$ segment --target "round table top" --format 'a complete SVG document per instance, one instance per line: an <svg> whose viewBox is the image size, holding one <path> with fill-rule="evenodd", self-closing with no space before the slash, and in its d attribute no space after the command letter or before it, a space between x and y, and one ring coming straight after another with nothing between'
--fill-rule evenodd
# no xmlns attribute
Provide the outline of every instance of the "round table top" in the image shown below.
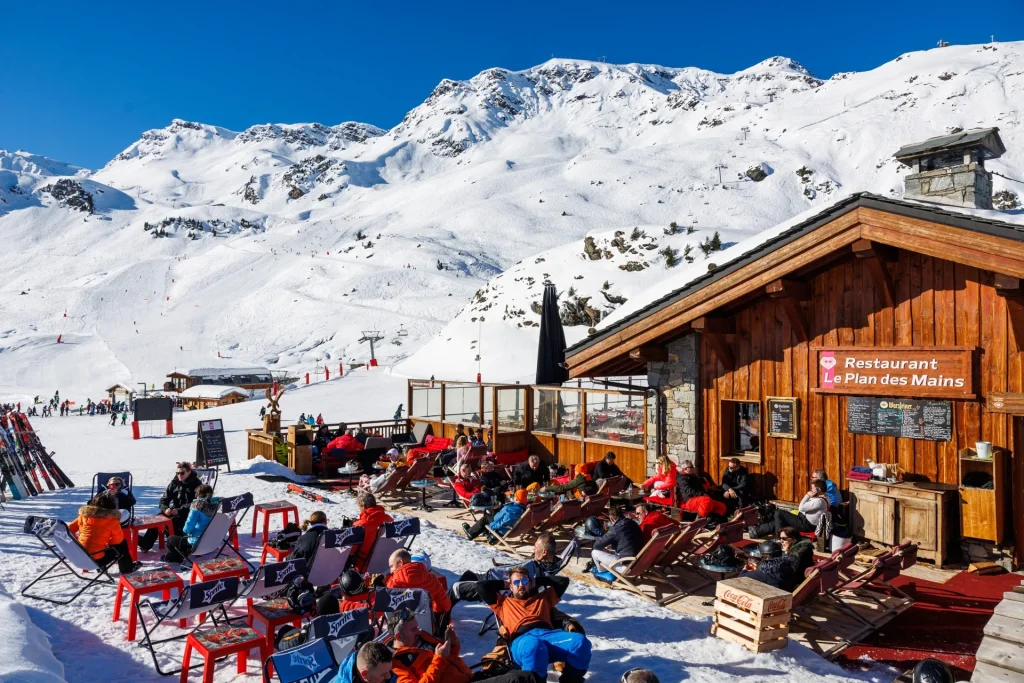
<svg viewBox="0 0 1024 683"><path fill-rule="evenodd" d="M490 511L496 508L496 505L471 505L467 508L474 511Z"/></svg>
<svg viewBox="0 0 1024 683"><path fill-rule="evenodd" d="M410 482L410 486L421 488L426 488L435 484L433 480L415 480Z"/></svg>
<svg viewBox="0 0 1024 683"><path fill-rule="evenodd" d="M582 541L596 541L599 537L587 533L583 527L576 527L574 531L576 538Z"/></svg>

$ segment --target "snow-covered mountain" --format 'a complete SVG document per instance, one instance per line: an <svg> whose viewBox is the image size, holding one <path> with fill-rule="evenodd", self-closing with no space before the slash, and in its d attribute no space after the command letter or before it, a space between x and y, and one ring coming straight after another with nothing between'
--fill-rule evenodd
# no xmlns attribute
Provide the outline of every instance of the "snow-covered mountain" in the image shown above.
<svg viewBox="0 0 1024 683"><path fill-rule="evenodd" d="M365 330L384 333L377 356L407 374L474 377L479 366L486 380L527 380L532 372L538 303L545 279L558 285L572 341L631 296L670 273L675 263L714 261L714 247L740 240L802 211L858 189L899 196L902 170L890 156L902 144L961 128L998 125L1009 152L989 168L1012 178L1024 177L1020 103L1024 101L1024 42L912 52L869 72L839 74L823 82L792 60L776 57L729 76L695 68L608 64L558 59L522 72L492 68L467 81L443 81L391 131L360 123L260 125L241 132L181 120L148 132L94 174L24 152L0 153L0 231L5 276L0 282L0 394L39 393L72 385L94 392L117 381L158 382L174 366L234 362L308 371L317 364L367 359L369 348L357 341ZM1023 187L997 175L995 186L1010 209Z"/></svg>

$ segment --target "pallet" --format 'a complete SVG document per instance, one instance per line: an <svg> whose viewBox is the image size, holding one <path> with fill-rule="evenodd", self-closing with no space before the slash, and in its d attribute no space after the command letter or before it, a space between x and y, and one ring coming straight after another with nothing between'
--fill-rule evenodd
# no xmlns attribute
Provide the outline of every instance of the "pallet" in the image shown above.
<svg viewBox="0 0 1024 683"><path fill-rule="evenodd" d="M976 655L977 664L971 680L975 683L1021 683L1024 679L1024 593L1018 591L1018 586L1011 591L1005 592L1002 600L996 607L993 615L985 626L983 639Z"/></svg>
<svg viewBox="0 0 1024 683"><path fill-rule="evenodd" d="M791 616L792 594L748 578L737 578L718 582L711 633L724 640L742 645L752 652L758 653L780 649L788 645L789 624Z"/></svg>

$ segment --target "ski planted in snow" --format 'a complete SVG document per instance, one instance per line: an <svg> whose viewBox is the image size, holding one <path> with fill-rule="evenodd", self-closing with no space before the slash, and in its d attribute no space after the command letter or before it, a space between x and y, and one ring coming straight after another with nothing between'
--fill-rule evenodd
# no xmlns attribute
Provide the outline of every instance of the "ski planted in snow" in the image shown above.
<svg viewBox="0 0 1024 683"><path fill-rule="evenodd" d="M24 492L24 485L19 476L17 475L10 458L5 438L0 437L0 474L11 491L12 499L19 500L27 496L27 492ZM5 431L0 426L0 434ZM0 491L2 491L2 486L0 486Z"/></svg>
<svg viewBox="0 0 1024 683"><path fill-rule="evenodd" d="M74 487L73 483L55 462L52 457L53 453L46 450L24 413L16 415L16 421L20 428L22 437L39 463L48 483L51 476L60 488Z"/></svg>
<svg viewBox="0 0 1024 683"><path fill-rule="evenodd" d="M6 445L7 455L13 471L17 476L23 486L25 493L31 496L38 495L39 489L33 485L32 477L27 474L22 453L20 453L15 438L8 432L8 421L6 417L0 416L0 436Z"/></svg>

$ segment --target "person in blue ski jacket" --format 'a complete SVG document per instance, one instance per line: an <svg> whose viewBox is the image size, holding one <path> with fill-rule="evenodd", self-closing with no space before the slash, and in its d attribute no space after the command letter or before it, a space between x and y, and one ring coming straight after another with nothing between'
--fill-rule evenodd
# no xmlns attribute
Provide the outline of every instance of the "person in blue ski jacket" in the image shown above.
<svg viewBox="0 0 1024 683"><path fill-rule="evenodd" d="M361 646L358 650L350 653L343 661L336 676L329 683L393 683L396 679L392 671L393 652L386 645L374 641L370 641Z"/></svg>
<svg viewBox="0 0 1024 683"><path fill-rule="evenodd" d="M213 499L213 488L206 484L202 484L196 488L196 497L190 506L189 512L183 528L183 535L179 536L175 535L167 538L167 552L161 559L165 562L183 562L190 554L218 510L219 502Z"/></svg>
<svg viewBox="0 0 1024 683"><path fill-rule="evenodd" d="M464 523L463 528L468 538L474 539L484 532L485 525L497 534L502 536L507 533L526 511L527 495L525 489L519 489L514 495L514 500L501 507L493 516L489 512L484 512L480 519L472 525Z"/></svg>

